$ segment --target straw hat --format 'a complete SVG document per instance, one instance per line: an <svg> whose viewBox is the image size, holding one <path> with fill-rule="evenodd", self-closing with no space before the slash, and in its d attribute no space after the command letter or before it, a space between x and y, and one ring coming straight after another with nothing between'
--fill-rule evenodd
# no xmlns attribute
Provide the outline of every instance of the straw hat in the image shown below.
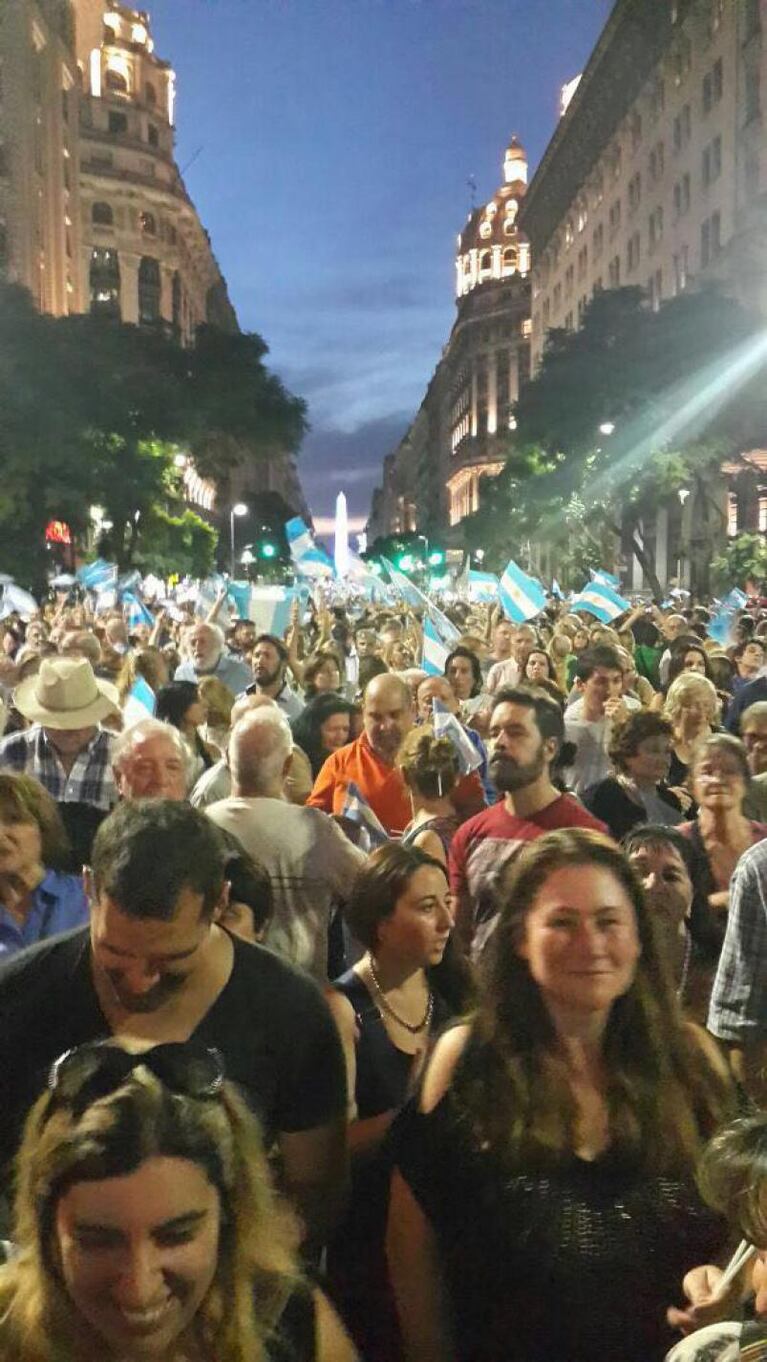
<svg viewBox="0 0 767 1362"><path fill-rule="evenodd" d="M72 730L93 726L111 714L121 712L116 687L96 678L90 663L82 658L55 657L43 660L37 675L30 676L20 683L14 693L14 704L18 711L29 720L58 730Z"/></svg>

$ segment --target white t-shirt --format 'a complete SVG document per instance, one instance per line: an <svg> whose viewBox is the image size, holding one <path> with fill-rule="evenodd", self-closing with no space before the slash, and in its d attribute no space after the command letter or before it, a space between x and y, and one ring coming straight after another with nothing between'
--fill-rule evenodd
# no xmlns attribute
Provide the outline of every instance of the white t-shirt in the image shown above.
<svg viewBox="0 0 767 1362"><path fill-rule="evenodd" d="M244 848L270 875L276 909L263 943L308 972L321 984L327 984L328 928L333 908L348 897L354 876L367 857L347 839L330 816L315 808L298 806L272 797L231 797L208 806L204 811L216 824L235 836Z"/></svg>
<svg viewBox="0 0 767 1362"><path fill-rule="evenodd" d="M612 729L611 721L603 717L595 722L573 715L574 706L566 711L564 720L566 741L576 744L577 751L574 763L564 771L566 784L579 795L609 775L613 768L607 751Z"/></svg>
<svg viewBox="0 0 767 1362"><path fill-rule="evenodd" d="M506 686L518 686L520 678L520 673L518 665L512 657L504 660L493 663L488 672L484 688L486 692L492 695L500 688Z"/></svg>

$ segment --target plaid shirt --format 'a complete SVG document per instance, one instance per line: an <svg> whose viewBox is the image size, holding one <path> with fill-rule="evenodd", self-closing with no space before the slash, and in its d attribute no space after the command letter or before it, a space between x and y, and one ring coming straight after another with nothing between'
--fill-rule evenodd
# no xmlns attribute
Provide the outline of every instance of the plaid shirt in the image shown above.
<svg viewBox="0 0 767 1362"><path fill-rule="evenodd" d="M104 729L99 729L87 746L78 754L68 776L64 769L60 759L41 725L34 725L28 729L11 735L0 741L0 768L35 777L56 801L64 803L80 802L108 812L118 802L112 769L112 755L116 736Z"/></svg>
<svg viewBox="0 0 767 1362"><path fill-rule="evenodd" d="M751 1036L767 1035L767 841L762 841L747 851L738 862L731 881L729 910L726 933L711 997L707 1029L724 1041L742 1043Z"/></svg>

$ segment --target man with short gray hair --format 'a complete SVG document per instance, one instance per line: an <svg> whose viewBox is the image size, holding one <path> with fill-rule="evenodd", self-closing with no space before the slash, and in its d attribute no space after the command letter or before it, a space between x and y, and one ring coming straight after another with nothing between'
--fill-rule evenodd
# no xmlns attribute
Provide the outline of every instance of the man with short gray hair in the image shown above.
<svg viewBox="0 0 767 1362"><path fill-rule="evenodd" d="M253 672L244 662L226 651L223 631L215 624L200 621L192 627L184 641L189 655L180 663L174 675L174 680L184 680L198 683L204 676L214 676L221 681L236 695L245 690L253 681Z"/></svg>
<svg viewBox="0 0 767 1362"><path fill-rule="evenodd" d="M210 806L204 811L220 827L235 836L245 850L268 872L274 893L275 911L263 943L306 970L322 984L327 983L329 922L335 907L347 897L354 877L366 857L349 842L332 819L319 810L290 804L284 796L284 782L289 768L293 744L289 726L281 713L274 706L261 706L244 716L233 728L229 748L229 762L232 778L233 795Z"/></svg>
<svg viewBox="0 0 767 1362"><path fill-rule="evenodd" d="M179 731L172 725L149 716L122 732L116 740L112 764L118 793L121 799L162 798L179 801L187 798L191 773L191 761Z"/></svg>

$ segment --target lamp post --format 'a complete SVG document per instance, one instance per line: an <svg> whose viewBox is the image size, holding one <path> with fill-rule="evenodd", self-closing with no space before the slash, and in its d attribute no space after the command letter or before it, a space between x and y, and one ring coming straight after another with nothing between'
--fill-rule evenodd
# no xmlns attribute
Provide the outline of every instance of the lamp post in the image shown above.
<svg viewBox="0 0 767 1362"><path fill-rule="evenodd" d="M241 502L233 505L230 512L230 542L231 576L234 580L236 573L235 540L235 517L240 517L248 514L248 506Z"/></svg>

